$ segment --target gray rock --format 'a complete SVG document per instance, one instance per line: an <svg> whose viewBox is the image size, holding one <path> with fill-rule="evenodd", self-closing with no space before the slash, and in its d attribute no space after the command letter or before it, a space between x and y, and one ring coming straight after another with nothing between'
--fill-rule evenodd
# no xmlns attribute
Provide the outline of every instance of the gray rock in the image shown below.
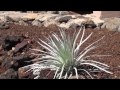
<svg viewBox="0 0 120 90"><path fill-rule="evenodd" d="M52 19L58 18L56 17L59 15L53 14L43 14L42 16L42 14L38 16L35 20L39 20L40 22L49 21Z"/></svg>
<svg viewBox="0 0 120 90"><path fill-rule="evenodd" d="M0 16L0 23L6 23L8 21L6 16Z"/></svg>
<svg viewBox="0 0 120 90"><path fill-rule="evenodd" d="M0 23L0 27L1 31L3 29L9 29L10 28L8 24L4 22L2 22Z"/></svg>
<svg viewBox="0 0 120 90"><path fill-rule="evenodd" d="M0 75L0 79L17 79L18 75L17 76L17 71L16 71L12 69L8 69L7 71L1 74Z"/></svg>
<svg viewBox="0 0 120 90"><path fill-rule="evenodd" d="M14 22L16 21L12 19L11 17L7 16L6 17L7 22ZM18 21L20 20L16 20L17 21Z"/></svg>
<svg viewBox="0 0 120 90"><path fill-rule="evenodd" d="M19 17L12 17L6 16L7 22L18 22L22 19Z"/></svg>
<svg viewBox="0 0 120 90"><path fill-rule="evenodd" d="M19 25L28 26L28 24L22 20L21 19L18 23Z"/></svg>
<svg viewBox="0 0 120 90"><path fill-rule="evenodd" d="M58 22L63 23L63 22L67 23L71 18L72 20L72 16L63 16L59 18L58 21Z"/></svg>
<svg viewBox="0 0 120 90"><path fill-rule="evenodd" d="M104 19L105 21L101 27L101 28L105 28L111 31L119 31L120 27L119 29L120 25L120 18L108 18Z"/></svg>
<svg viewBox="0 0 120 90"><path fill-rule="evenodd" d="M101 29L106 28L106 23L102 23L104 24L100 27L103 28Z"/></svg>
<svg viewBox="0 0 120 90"><path fill-rule="evenodd" d="M34 20L32 23L33 26L37 26L41 27L42 25L42 23L38 20Z"/></svg>
<svg viewBox="0 0 120 90"><path fill-rule="evenodd" d="M48 14L59 14L59 11L47 11Z"/></svg>
<svg viewBox="0 0 120 90"><path fill-rule="evenodd" d="M118 29L119 25L115 24L110 24L106 26L107 29L113 31L118 31Z"/></svg>
<svg viewBox="0 0 120 90"><path fill-rule="evenodd" d="M44 21L43 24L46 28L47 27L51 25L58 25L58 23L53 20L47 20L49 21Z"/></svg>
<svg viewBox="0 0 120 90"><path fill-rule="evenodd" d="M69 11L59 11L59 14L62 15L68 15L69 13Z"/></svg>
<svg viewBox="0 0 120 90"><path fill-rule="evenodd" d="M101 28L103 24L104 23L98 23L97 26L98 29L102 29Z"/></svg>

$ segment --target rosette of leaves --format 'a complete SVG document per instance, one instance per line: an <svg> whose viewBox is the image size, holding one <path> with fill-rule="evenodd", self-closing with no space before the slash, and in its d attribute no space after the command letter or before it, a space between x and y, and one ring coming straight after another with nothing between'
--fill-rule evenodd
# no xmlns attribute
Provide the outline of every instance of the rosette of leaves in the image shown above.
<svg viewBox="0 0 120 90"><path fill-rule="evenodd" d="M34 60L32 61L36 61L36 60L38 61L29 67L31 67L30 70L32 70L34 75L36 75L35 79L39 78L40 77L40 73L42 70L49 69L55 71L53 80L54 79L68 79L73 76L75 76L76 79L79 79L80 73L81 72L87 73L86 74L86 75L93 79L93 77L90 72L91 72L89 68L89 70L84 67L86 67L90 66L91 67L95 67L91 69L94 73L95 70L105 72L111 74L113 73L109 71L108 72L109 66L103 63L93 60L86 59L87 57L91 57L92 55L87 56L87 52L88 53L92 50L98 47L94 44L98 43L102 38L103 40L103 37L96 41L92 43L86 47L82 50L81 51L81 46L91 37L93 33L89 34L85 39L83 39L85 34L85 27L81 27L80 30L76 31L73 35L73 36L66 34L64 30L60 30L60 36L59 36L56 34L55 33L50 36L47 38L46 37L46 41L39 39L38 44L43 47L46 51L41 50L37 49L32 49L41 53L39 54L32 53L32 54L40 56L41 57L37 58ZM81 35L79 34L82 34L80 38L77 38ZM77 42L78 41L80 42Z"/></svg>

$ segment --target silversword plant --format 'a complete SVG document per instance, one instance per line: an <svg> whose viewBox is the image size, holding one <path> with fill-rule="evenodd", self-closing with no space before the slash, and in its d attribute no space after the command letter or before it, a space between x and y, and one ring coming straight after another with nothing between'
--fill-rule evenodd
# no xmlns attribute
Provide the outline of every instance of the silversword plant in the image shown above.
<svg viewBox="0 0 120 90"><path fill-rule="evenodd" d="M96 41L92 43L86 47L81 51L81 46L91 37L93 33L89 34L85 39L83 39L85 34L85 28L83 27L81 27L79 31L74 33L73 36L67 35L64 30L60 30L60 36L59 36L56 34L55 33L50 36L47 38L46 37L46 41L39 39L38 44L43 47L46 51L41 50L37 49L32 49L41 53L39 54L32 53L32 54L40 56L40 57L33 60L33 61L37 61L37 62L30 66L30 70L32 70L34 75L36 75L35 79L39 78L40 77L40 73L42 70L49 69L54 71L54 79L68 79L75 75L76 79L79 79L79 76L81 71L85 73L91 78L93 78L93 77L89 71L84 68L80 68L80 67L91 66L96 68L91 70L95 71L97 68L97 70L106 72L107 73L112 74L109 70L108 72L109 66L103 63L97 61L85 59L87 58L85 57L98 56L100 55L95 55L87 56L87 53L96 48L97 47L96 43L100 41L103 37ZM80 38L79 39L80 34L82 34ZM77 42L78 41L80 42Z"/></svg>

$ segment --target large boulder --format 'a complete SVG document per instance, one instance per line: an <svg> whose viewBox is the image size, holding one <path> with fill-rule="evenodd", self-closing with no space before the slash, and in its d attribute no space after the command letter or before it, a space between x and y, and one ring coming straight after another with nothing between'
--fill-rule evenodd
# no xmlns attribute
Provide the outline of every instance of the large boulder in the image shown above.
<svg viewBox="0 0 120 90"><path fill-rule="evenodd" d="M34 20L32 23L33 26L37 26L41 27L43 25L42 22L41 22L38 20Z"/></svg>
<svg viewBox="0 0 120 90"><path fill-rule="evenodd" d="M119 28L120 30L119 26L120 28L120 18L115 18L117 17L113 18L105 18L104 21L105 21L103 25L102 24L101 28L105 28L112 31L120 31Z"/></svg>

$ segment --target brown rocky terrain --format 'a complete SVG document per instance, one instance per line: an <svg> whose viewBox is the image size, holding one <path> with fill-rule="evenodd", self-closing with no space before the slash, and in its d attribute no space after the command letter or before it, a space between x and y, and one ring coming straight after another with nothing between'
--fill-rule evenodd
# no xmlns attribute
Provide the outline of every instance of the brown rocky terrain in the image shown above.
<svg viewBox="0 0 120 90"><path fill-rule="evenodd" d="M37 14L28 14L21 18L17 18L21 16L21 15L14 17L13 16L3 17L3 15L0 15L0 65L0 79L33 79L34 77L32 73L25 73L25 66L30 65L34 63L34 62L30 61L36 57L31 54L31 49L39 48L42 49L36 42L39 38L43 39L54 32L59 34L58 29L61 27L57 26L59 25L63 27L64 26L68 28L63 28L66 29L67 34L73 35L73 32L77 29L79 30L80 25L83 24L86 26L86 31L85 35L86 37L89 33L93 32L93 36L85 43L83 47L84 47L93 42L99 39L100 37L105 36L103 40L98 43L101 46L96 49L90 52L89 54L96 54L109 55L111 56L103 57L95 57L91 59L93 59L109 65L110 66L110 70L114 73L111 75L103 73L93 73L94 78L99 79L119 79L120 77L120 40L119 23L119 19L115 18L112 18L106 19L104 23L100 20L98 19L94 19L93 21L93 16L90 21L89 18L88 20L89 14L88 17L84 16L81 16L77 14L77 16L70 16L71 14L74 15L76 13L72 13L68 15L57 16L52 14L46 15L46 17L41 15L37 16ZM53 74L52 72L49 76L45 75L50 71L48 70L41 72L41 79L50 78L52 78ZM52 22L51 20L57 20L55 22L53 21L53 23L48 25L48 23ZM74 22L73 26L68 27L67 26L68 25L72 25L70 24ZM101 21L103 24L102 23L100 27L97 26L98 22L100 25ZM58 25L54 24L52 24L58 21ZM109 29L105 29L106 26ZM92 22L95 20L96 20L96 22ZM80 22L83 21L83 23ZM113 25L114 27L111 26Z"/></svg>

